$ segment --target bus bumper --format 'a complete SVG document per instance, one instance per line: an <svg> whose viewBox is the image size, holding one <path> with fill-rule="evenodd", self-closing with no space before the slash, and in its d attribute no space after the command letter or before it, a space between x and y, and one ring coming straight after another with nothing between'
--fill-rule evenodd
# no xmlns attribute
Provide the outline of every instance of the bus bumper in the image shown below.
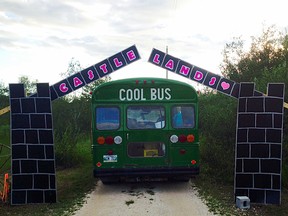
<svg viewBox="0 0 288 216"><path fill-rule="evenodd" d="M108 177L112 176L125 177L141 177L145 176L156 177L164 177L185 176L192 177L199 174L199 167L183 167L165 168L161 167L163 168L120 168L98 169L94 169L94 177Z"/></svg>

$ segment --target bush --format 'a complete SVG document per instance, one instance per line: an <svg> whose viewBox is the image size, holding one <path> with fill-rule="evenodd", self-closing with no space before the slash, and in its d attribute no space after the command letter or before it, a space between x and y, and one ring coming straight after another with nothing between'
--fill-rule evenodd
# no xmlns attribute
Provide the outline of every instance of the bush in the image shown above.
<svg viewBox="0 0 288 216"><path fill-rule="evenodd" d="M76 131L70 126L68 126L64 131L63 133L58 133L60 132L55 131L55 154L56 162L57 166L61 166L65 168L73 167L81 162L81 155L78 150L77 145L77 144L80 139L80 134Z"/></svg>
<svg viewBox="0 0 288 216"><path fill-rule="evenodd" d="M10 146L10 126L8 125L0 125L0 143Z"/></svg>
<svg viewBox="0 0 288 216"><path fill-rule="evenodd" d="M210 94L200 95L199 100L199 122L200 142L201 168L202 172L207 174L210 176L219 180L231 183L234 179L235 137L236 132L237 100L233 99L221 94L216 94L208 93Z"/></svg>

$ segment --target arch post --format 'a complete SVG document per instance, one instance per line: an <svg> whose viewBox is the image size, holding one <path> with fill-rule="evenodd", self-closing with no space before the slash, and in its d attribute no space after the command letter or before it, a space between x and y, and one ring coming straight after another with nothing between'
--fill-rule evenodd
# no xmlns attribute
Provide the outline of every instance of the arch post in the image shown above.
<svg viewBox="0 0 288 216"><path fill-rule="evenodd" d="M255 83L240 83L238 103L237 122L237 132L235 154L235 167L234 190L235 196L248 196L252 203L275 204L281 204L281 177L283 128L283 122L284 84L268 84L267 90L267 96L260 94L255 91Z"/></svg>
<svg viewBox="0 0 288 216"><path fill-rule="evenodd" d="M16 205L32 203L52 203L56 202L56 187L55 164L54 143L53 134L52 115L50 91L48 83L39 83L37 86L37 94L31 97L26 97L24 86L23 84L9 84L10 96L10 121L12 161L11 162L12 169L11 202L12 205Z"/></svg>

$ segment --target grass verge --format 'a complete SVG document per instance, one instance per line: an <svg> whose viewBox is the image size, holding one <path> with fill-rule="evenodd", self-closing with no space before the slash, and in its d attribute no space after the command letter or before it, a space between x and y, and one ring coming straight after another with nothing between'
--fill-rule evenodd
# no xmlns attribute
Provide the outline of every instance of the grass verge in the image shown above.
<svg viewBox="0 0 288 216"><path fill-rule="evenodd" d="M243 209L236 208L234 198L234 188L233 184L224 184L220 181L216 181L210 176L206 176L202 173L193 180L198 190L200 197L204 200L210 211L217 215L230 216L238 215L241 216L258 216L256 215L263 216L269 216L274 215L281 216L287 215L288 209L288 193L287 189L282 189L282 193L281 196L282 200L281 205L267 205L253 204L252 202L250 209L246 210L241 210Z"/></svg>
<svg viewBox="0 0 288 216"><path fill-rule="evenodd" d="M7 204L0 204L0 215L16 216L21 215L34 216L55 216L72 215L73 212L81 207L85 201L84 198L95 186L97 180L93 177L92 166L91 149L89 141L83 141L76 146L82 156L81 164L80 162L76 167L66 169L56 168L57 192L57 203L49 204L33 204L12 206Z"/></svg>
<svg viewBox="0 0 288 216"><path fill-rule="evenodd" d="M93 189L95 185L96 181L92 175L92 171L91 164L83 164L80 166L75 168L60 170L57 171L57 192L58 202L51 204L33 204L17 206L11 206L7 204L0 204L0 215L9 215L13 216L17 215L46 216L55 216L72 215L73 212L81 207L85 201L84 200L85 195Z"/></svg>

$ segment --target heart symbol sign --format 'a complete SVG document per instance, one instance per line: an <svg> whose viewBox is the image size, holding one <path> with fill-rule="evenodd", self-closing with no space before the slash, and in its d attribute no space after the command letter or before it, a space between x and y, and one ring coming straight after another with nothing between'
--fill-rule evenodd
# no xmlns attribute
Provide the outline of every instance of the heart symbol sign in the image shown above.
<svg viewBox="0 0 288 216"><path fill-rule="evenodd" d="M226 82L222 82L221 85L222 89L225 90L229 89L230 88L230 84Z"/></svg>

